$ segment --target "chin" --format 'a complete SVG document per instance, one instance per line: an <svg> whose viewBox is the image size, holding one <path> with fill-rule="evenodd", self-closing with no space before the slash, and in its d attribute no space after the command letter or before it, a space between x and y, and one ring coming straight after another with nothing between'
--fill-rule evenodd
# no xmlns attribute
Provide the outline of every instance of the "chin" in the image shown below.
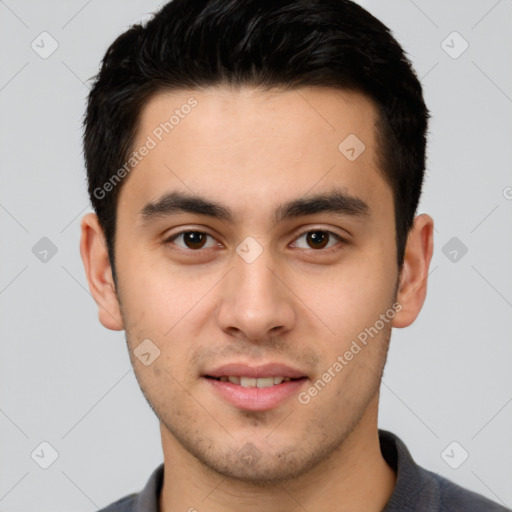
<svg viewBox="0 0 512 512"><path fill-rule="evenodd" d="M247 451L244 446L235 456L220 456L216 459L204 460L203 463L220 475L229 479L249 484L260 486L266 486L279 484L294 479L308 472L318 461L313 461L302 454L300 458L298 454L286 454L282 452L278 454L260 454L255 459L247 456ZM239 454L245 452L244 457Z"/></svg>
<svg viewBox="0 0 512 512"><path fill-rule="evenodd" d="M197 459L203 467L207 468L224 478L243 483L259 486L268 486L280 484L295 479L307 473L330 457L336 449L338 442L322 446L321 443L307 445L307 440L295 440L284 443L281 438L281 442L271 445L264 440L260 442L242 441L235 446L225 446L223 450L218 443L206 441L202 443L189 443L190 439L183 439L179 440L183 447Z"/></svg>

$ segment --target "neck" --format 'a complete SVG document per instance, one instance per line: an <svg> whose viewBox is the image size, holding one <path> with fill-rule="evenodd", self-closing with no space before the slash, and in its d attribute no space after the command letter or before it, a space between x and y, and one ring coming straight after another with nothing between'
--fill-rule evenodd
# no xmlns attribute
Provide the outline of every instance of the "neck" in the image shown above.
<svg viewBox="0 0 512 512"><path fill-rule="evenodd" d="M378 399L371 403L361 420L337 450L327 459L300 477L291 481L269 485L261 485L230 479L205 467L185 450L168 431L161 427L164 452L164 480L159 500L159 512L198 511L206 509L210 512L255 512L263 509L267 512L301 512L305 510L331 510L334 503L339 511L362 512L380 512L391 497L396 481L396 474L386 463L380 450L377 425Z"/></svg>

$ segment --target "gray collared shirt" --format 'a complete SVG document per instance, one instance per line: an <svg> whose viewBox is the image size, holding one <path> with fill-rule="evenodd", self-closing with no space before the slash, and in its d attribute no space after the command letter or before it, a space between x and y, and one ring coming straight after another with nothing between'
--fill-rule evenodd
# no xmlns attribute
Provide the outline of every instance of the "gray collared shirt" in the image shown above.
<svg viewBox="0 0 512 512"><path fill-rule="evenodd" d="M383 512L505 512L510 510L480 495L463 488L443 477L419 466L415 463L406 446L395 434L384 430L379 430L379 437L382 454L386 461L397 473L397 479L393 493ZM153 472L141 493L128 495L98 512L159 512L158 500L163 481L164 465L160 464Z"/></svg>

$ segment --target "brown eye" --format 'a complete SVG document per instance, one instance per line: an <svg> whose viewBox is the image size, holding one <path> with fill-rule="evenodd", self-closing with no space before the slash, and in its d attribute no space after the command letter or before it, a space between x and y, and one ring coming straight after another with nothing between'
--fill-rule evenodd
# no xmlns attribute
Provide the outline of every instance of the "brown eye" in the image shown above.
<svg viewBox="0 0 512 512"><path fill-rule="evenodd" d="M321 249L326 246L328 242L329 236L326 232L322 231L312 231L306 234L306 238L307 242L312 248L317 249Z"/></svg>
<svg viewBox="0 0 512 512"><path fill-rule="evenodd" d="M208 247L212 247L215 246L215 241L212 236L200 231L183 231L172 236L165 242L169 243L173 243L182 249L197 250L201 249L206 247L208 237L213 240Z"/></svg>
<svg viewBox="0 0 512 512"><path fill-rule="evenodd" d="M318 250L327 249L322 252L326 252L331 248L337 244L345 241L338 235L330 231L317 229L318 230L311 230L304 233L299 236L294 243L294 245L302 249Z"/></svg>
<svg viewBox="0 0 512 512"><path fill-rule="evenodd" d="M204 245L206 238L206 234L199 232L188 232L184 234L184 242L188 248L193 249L200 249Z"/></svg>

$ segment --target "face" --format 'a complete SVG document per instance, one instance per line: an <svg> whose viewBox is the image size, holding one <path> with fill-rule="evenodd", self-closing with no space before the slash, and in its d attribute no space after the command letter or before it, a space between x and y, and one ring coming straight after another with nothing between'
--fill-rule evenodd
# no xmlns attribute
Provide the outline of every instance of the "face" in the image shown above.
<svg viewBox="0 0 512 512"><path fill-rule="evenodd" d="M226 476L253 481L278 481L301 475L329 457L352 432L375 415L379 384L387 352L398 276L392 191L379 170L374 129L376 107L361 94L317 88L267 92L246 88L238 90L219 88L158 94L143 109L134 149L151 146L124 181L117 207L116 248L117 294L134 371L146 398L160 420L164 444L190 454L209 468ZM135 356L143 347L148 365ZM177 109L171 128L164 124Z"/></svg>

